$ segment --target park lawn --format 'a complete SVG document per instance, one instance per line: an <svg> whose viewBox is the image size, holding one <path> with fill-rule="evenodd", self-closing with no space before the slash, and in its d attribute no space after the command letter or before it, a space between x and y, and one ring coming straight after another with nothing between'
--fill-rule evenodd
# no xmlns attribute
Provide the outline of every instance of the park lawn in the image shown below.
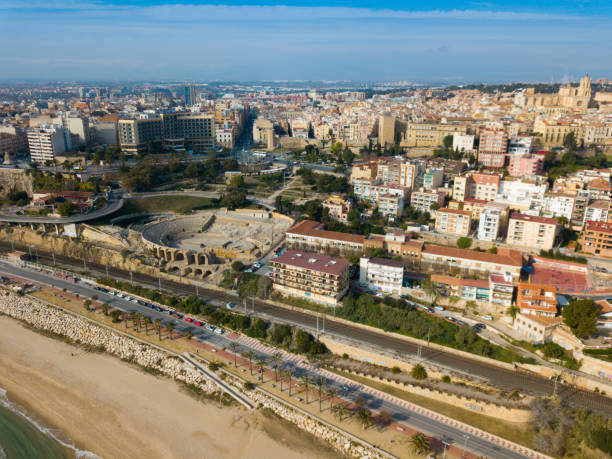
<svg viewBox="0 0 612 459"><path fill-rule="evenodd" d="M346 372L334 369L327 369L347 378L423 407L478 428L482 430L530 448L533 448L534 439L532 431L526 423L515 423L507 422L491 417L473 412L463 408L433 399L411 393L380 382Z"/></svg>
<svg viewBox="0 0 612 459"><path fill-rule="evenodd" d="M203 209L213 207L214 201L210 198L194 196L159 196L139 199L133 199L126 201L121 211L124 215L132 213L149 212L164 212L187 213L194 210Z"/></svg>

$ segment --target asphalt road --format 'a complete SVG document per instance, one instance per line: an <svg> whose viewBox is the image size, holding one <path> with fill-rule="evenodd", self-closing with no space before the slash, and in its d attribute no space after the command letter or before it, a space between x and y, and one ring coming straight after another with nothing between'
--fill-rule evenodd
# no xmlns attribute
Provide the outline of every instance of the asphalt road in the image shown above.
<svg viewBox="0 0 612 459"><path fill-rule="evenodd" d="M456 355L445 351L421 347L421 358L432 363L485 379L495 386L509 390L519 389L537 395L552 395L554 391L554 382L538 375L523 371L506 369L496 365ZM328 315L325 322L325 333L365 345L370 348L377 348L403 355L418 356L418 345L381 332L368 330L336 321ZM559 383L557 387L557 395L577 407L592 410L610 416L612 412L612 399L599 394L578 389ZM256 312L281 321L298 325L313 330L317 330L317 319L312 315L296 310L285 309L260 300L255 300L255 308ZM226 293L199 287L198 292L201 298L215 299L224 302L238 302L236 296ZM196 291L195 286L162 280L162 288L179 294L194 295ZM158 289L158 279L141 273L132 273L134 282L154 289ZM66 266L79 271L83 269L83 261L56 255L56 262L60 265ZM109 276L119 280L130 280L129 272L109 267ZM105 266L87 261L87 270L101 277L105 276ZM52 261L50 254L39 252L41 262L51 265ZM11 244L2 241L0 245L9 248ZM251 308L251 299L247 303Z"/></svg>
<svg viewBox="0 0 612 459"><path fill-rule="evenodd" d="M42 216L20 215L6 215L0 214L0 221L4 222L15 223L54 224L67 224L93 220L99 218L109 215L119 210L123 206L124 200L120 199L118 200L112 201L104 207L86 214L75 215L68 217L50 217Z"/></svg>
<svg viewBox="0 0 612 459"><path fill-rule="evenodd" d="M160 319L165 323L172 322L175 330L183 333L189 329L193 334L194 338L216 347L227 347L232 340L227 334L220 335L212 332L203 327L196 326L171 316L166 312L160 312L116 296L96 290L89 283L81 281L75 283L28 268L23 268L4 262L0 262L0 271L9 274L76 293L85 297L90 297L95 294L100 300L126 312L138 312L154 320ZM341 397L352 401L359 396L364 398L367 408L378 411L385 410L391 413L393 420L433 436L447 443L463 448L466 441L466 434L457 428L445 424L391 401L363 391L356 385L348 386L326 377L326 387L336 387ZM503 459L512 459L526 457L517 452L494 444L490 441L473 435L468 435L466 449L478 455ZM316 368L306 367L292 361L285 361L282 366L293 368L296 380L307 374L314 380L320 375ZM257 355L269 359L270 355L255 348L250 349ZM250 348L241 343L239 353Z"/></svg>

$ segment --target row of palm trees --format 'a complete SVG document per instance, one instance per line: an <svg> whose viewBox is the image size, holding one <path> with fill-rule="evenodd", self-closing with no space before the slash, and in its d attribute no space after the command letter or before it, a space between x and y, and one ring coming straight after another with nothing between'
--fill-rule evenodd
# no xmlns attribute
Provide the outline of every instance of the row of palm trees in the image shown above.
<svg viewBox="0 0 612 459"><path fill-rule="evenodd" d="M148 335L150 326L158 333L158 338L161 342L161 333L163 329L167 332L169 339L173 339L174 325L170 322L163 324L160 318L154 321L149 317L137 312L123 313L123 319L127 330L130 320L134 329L139 332L142 327L145 331L145 335ZM191 339L192 335L191 331L186 331L184 335L187 339Z"/></svg>

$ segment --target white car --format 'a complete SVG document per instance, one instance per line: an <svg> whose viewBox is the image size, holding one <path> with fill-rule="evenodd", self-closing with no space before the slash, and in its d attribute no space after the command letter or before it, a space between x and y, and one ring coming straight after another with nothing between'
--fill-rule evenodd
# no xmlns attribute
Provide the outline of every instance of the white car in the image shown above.
<svg viewBox="0 0 612 459"><path fill-rule="evenodd" d="M230 309L230 310L235 308L235 304L234 304L230 302L228 302L227 304L226 302L226 306L225 304L226 309Z"/></svg>

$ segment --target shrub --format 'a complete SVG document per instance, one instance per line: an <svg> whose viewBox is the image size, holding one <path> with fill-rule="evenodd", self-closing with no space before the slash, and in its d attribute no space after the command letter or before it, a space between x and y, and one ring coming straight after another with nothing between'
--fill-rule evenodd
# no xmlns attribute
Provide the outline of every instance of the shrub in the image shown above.
<svg viewBox="0 0 612 459"><path fill-rule="evenodd" d="M417 364L412 368L410 373L413 378L418 380L422 380L427 378L427 374L426 370L421 364Z"/></svg>
<svg viewBox="0 0 612 459"><path fill-rule="evenodd" d="M393 374L397 374L401 373L401 369L397 366L393 366L391 369L391 373Z"/></svg>
<svg viewBox="0 0 612 459"><path fill-rule="evenodd" d="M344 360L348 360L349 357L347 353L343 353L342 355L342 359Z"/></svg>
<svg viewBox="0 0 612 459"><path fill-rule="evenodd" d="M248 381L244 383L244 390L249 391L253 390L255 388L254 384L249 381Z"/></svg>
<svg viewBox="0 0 612 459"><path fill-rule="evenodd" d="M472 244L472 239L468 237L461 237L457 239L457 247L463 249L468 249Z"/></svg>
<svg viewBox="0 0 612 459"><path fill-rule="evenodd" d="M445 383L450 383L451 381L451 379L449 375L444 375L441 377L441 381Z"/></svg>

